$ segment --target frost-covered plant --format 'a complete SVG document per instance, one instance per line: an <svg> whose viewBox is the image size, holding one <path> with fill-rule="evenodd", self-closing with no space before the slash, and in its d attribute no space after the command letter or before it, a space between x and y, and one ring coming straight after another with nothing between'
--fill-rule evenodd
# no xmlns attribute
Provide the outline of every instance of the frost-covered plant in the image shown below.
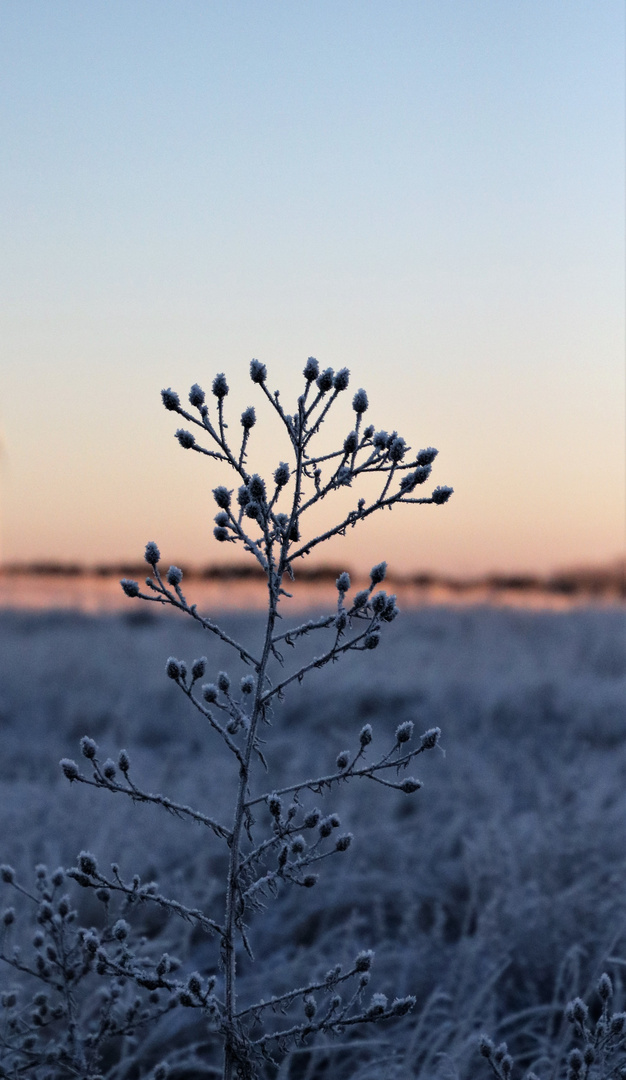
<svg viewBox="0 0 626 1080"><path fill-rule="evenodd" d="M248 468L249 441L257 419L253 406L242 412L239 445L229 442L224 410L229 386L223 373L212 381L214 405L210 411L203 391L196 383L188 395L195 414L186 410L174 390L162 390L163 406L200 430L198 437L184 427L175 431L178 442L230 470L236 486L217 485L212 492L216 507L214 538L221 543L240 544L259 563L267 580L267 615L262 639L256 646L239 642L190 604L182 590L183 572L174 565L162 573L158 545L150 541L144 553L151 572L144 591L136 580L122 580L125 595L177 608L231 648L248 670L237 682L224 670L207 680L208 660L167 659L166 672L232 756L232 812L229 822L137 786L126 750L102 762L95 742L85 735L80 744L87 771L65 758L60 764L67 779L122 794L136 802L151 803L206 829L228 854L222 911L205 912L161 893L156 883L124 878L117 863L105 874L90 851L82 851L75 866L51 876L42 868L35 893L25 889L6 866L3 879L36 904L38 925L31 961L3 940L1 958L38 979L49 989L26 1004L5 1001L6 1022L0 1040L3 1075L99 1076L107 1043L152 1022L176 1005L199 1011L213 1038L223 1043L223 1079L254 1078L263 1061L277 1062L293 1047L315 1037L406 1014L415 1003L413 997L366 996L373 953L361 950L350 965L335 967L280 995L249 1002L238 998L238 963L243 952L253 959L249 918L285 885L308 889L316 884L322 861L349 850L353 836L343 831L337 813L323 813L310 799L354 780L367 780L410 796L422 785L405 771L417 756L438 745L439 727L415 737L413 722L405 720L392 732L385 750L372 755L373 729L365 723L350 748L334 752L334 763L313 777L299 776L277 790L263 790L261 779L272 754L266 736L274 708L290 685L350 652L374 650L398 611L395 596L380 588L387 574L384 561L372 569L368 586L352 594L349 573L337 576L337 610L283 631L278 624L300 561L318 546L381 510L407 504L445 504L453 489L439 486L429 496L417 497L416 490L428 480L437 451L431 446L414 454L401 436L363 423L369 403L363 388L352 397L353 423L337 451L317 453L314 446L322 424L350 381L348 369L320 371L317 361L310 357L304 369L304 388L292 415L283 409L278 393L268 391L266 366L253 359L249 375L275 413L290 450L290 461L279 461L269 482ZM140 903L154 904L205 932L215 943L213 969L178 978L179 961L153 952L145 940L137 941L124 914ZM338 489L353 488L364 476L379 482L374 497L359 497L346 516L318 536L306 533L311 509ZM57 895L67 877L92 892L104 909L100 928L79 928L69 898ZM315 631L325 633L323 648L314 658L287 669L284 650ZM95 974L106 977L102 997L89 1000L86 1017L79 1014L77 989ZM13 918L10 908L4 917L7 938ZM165 1077L166 1062L154 1074Z"/></svg>

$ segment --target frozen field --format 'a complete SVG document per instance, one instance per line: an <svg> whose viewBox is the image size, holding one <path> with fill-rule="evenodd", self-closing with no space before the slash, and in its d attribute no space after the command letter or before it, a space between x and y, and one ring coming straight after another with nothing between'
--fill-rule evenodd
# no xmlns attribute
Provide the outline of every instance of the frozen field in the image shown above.
<svg viewBox="0 0 626 1080"><path fill-rule="evenodd" d="M363 723L372 723L375 743L389 744L400 720L413 720L419 733L438 724L445 753L425 754L411 770L425 785L413 796L354 782L325 798L324 812L337 811L356 840L348 853L323 864L317 887L283 892L251 924L256 964L246 963L242 994L268 996L354 956L361 947L377 950L371 989L418 996L414 1012L382 1029L372 1024L352 1039L292 1054L280 1070L280 1078L471 1079L490 1075L475 1046L480 1031L507 1041L519 1064L518 1076L531 1065L542 1079L564 1075L558 1058L569 1029L562 1021L562 1006L577 993L593 1003L592 988L603 969L611 973L616 988L615 1009L626 1004L626 773L626 615L620 608L552 613L513 610L432 608L403 614L386 632L377 652L355 655L313 674L287 695L266 735L271 782L277 786L332 769L338 752L355 743ZM80 760L79 738L86 734L98 741L103 759L127 748L137 783L228 820L231 762L163 670L167 656L209 656L208 678L224 667L237 677L226 648L180 616L129 606L129 615L91 616L62 613L0 613L0 861L12 864L23 881L32 882L35 863L70 866L81 848L92 850L103 865L117 860L124 876L156 877L162 890L220 914L223 851L207 832L110 793L68 784L57 765L62 756ZM179 1009L123 1047L113 1047L106 1075L121 1080L140 1080L171 1047L203 1037L195 1014ZM176 952L186 969L213 970L214 950L201 935L147 907L134 915L158 951ZM244 642L258 639L262 616L231 613L221 623ZM173 1070L173 1080L212 1076L210 1047L195 1070ZM80 916L88 925L99 916L88 895L76 888ZM18 987L21 977L5 966L0 975L4 987ZM17 903L10 887L2 884L2 905ZM24 933L18 909L17 939Z"/></svg>

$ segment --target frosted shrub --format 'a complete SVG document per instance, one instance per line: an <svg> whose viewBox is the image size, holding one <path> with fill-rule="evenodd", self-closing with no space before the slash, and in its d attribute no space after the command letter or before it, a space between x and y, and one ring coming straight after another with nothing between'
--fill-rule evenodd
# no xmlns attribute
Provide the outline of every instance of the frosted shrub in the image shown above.
<svg viewBox="0 0 626 1080"><path fill-rule="evenodd" d="M352 652L375 650L386 628L398 615L395 596L385 592L386 563L373 567L368 586L354 593L347 571L336 577L336 609L283 631L278 623L300 561L320 545L382 510L402 505L445 504L453 489L440 486L421 498L416 493L429 478L437 452L432 446L414 453L401 436L364 423L370 402L363 388L352 396L352 421L339 449L316 454L316 435L350 382L348 369L321 371L312 357L303 371L304 387L292 415L268 389L265 365L251 361L250 377L275 414L290 449L290 461L279 461L269 481L248 467L248 451L257 416L252 406L242 412L237 446L230 441L225 415L229 386L223 373L214 377L211 409L200 386L190 388L190 413L172 389L162 390L163 405L195 429L179 428L175 435L182 449L198 452L231 472L233 488L220 483L211 491L216 505L214 536L218 543L239 544L261 567L267 580L267 616L262 639L254 645L237 641L186 600L180 568L162 569L157 543L149 542L144 555L151 572L143 586L125 578L121 584L127 596L176 608L231 648L244 675L212 671L208 659L167 658L164 671L231 754L232 774L221 781L232 785L232 813L227 821L138 786L126 750L102 762L97 744L87 735L81 741L83 767L68 758L60 762L66 778L152 805L203 828L228 856L222 906L208 912L163 894L156 883L125 876L117 864L104 871L90 851L81 852L74 867L51 874L42 866L33 891L20 884L9 866L1 870L5 883L34 905L37 925L28 954L10 941L16 912L9 907L4 915L1 958L18 972L30 975L44 988L27 1000L11 992L3 998L0 1075L96 1078L119 1058L122 1041L177 1007L196 1011L208 1036L223 1046L223 1079L252 1080L265 1063L278 1063L296 1044L407 1014L416 999L369 992L373 954L369 949L280 995L244 1002L238 994L238 964L243 953L253 960L251 920L283 887L313 889L327 859L347 856L353 837L334 812L320 810L314 800L354 780L368 781L410 796L422 785L406 771L415 758L438 745L438 727L416 736L411 720L384 734L384 748L378 750L369 723L356 732L351 747L335 747L317 776L298 776L278 790L263 790L263 777L272 753L268 730L276 707L292 684ZM204 932L214 943L211 969L180 976L180 962L137 935L132 926L132 911L140 904L153 904ZM311 509L338 489L355 489L363 476L378 482L373 498L358 497L345 517L317 536L306 533ZM68 878L90 892L103 911L98 927L82 928L64 886ZM314 659L288 667L287 654L307 635L321 636L323 643ZM169 1069L189 1065L185 1046L176 1045L152 1075L162 1080ZM102 976L100 996L93 994L93 977ZM217 1075L212 1065L204 1075Z"/></svg>

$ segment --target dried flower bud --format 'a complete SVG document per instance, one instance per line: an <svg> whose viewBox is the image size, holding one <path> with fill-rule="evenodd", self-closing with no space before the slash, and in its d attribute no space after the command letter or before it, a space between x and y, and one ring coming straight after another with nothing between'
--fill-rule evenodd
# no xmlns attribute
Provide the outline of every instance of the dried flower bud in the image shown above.
<svg viewBox="0 0 626 1080"><path fill-rule="evenodd" d="M365 649L370 650L376 649L380 641L380 634L376 631L372 631L365 636L363 644Z"/></svg>
<svg viewBox="0 0 626 1080"><path fill-rule="evenodd" d="M588 1067L592 1065L595 1060L595 1050L591 1045L587 1045L583 1052L583 1059L585 1063Z"/></svg>
<svg viewBox="0 0 626 1080"><path fill-rule="evenodd" d="M353 833L348 833L339 837L336 842L336 850L340 852L346 851L349 847L353 839Z"/></svg>
<svg viewBox="0 0 626 1080"><path fill-rule="evenodd" d="M214 528L213 533L215 539L219 542L225 542L229 540L229 531L223 526L219 525Z"/></svg>
<svg viewBox="0 0 626 1080"><path fill-rule="evenodd" d="M318 879L318 875L314 874L310 874L305 876L302 881L303 886L307 888L311 888L317 883Z"/></svg>
<svg viewBox="0 0 626 1080"><path fill-rule="evenodd" d="M336 767L341 770L345 769L348 765L350 760L350 753L348 750L340 752L336 759Z"/></svg>
<svg viewBox="0 0 626 1080"><path fill-rule="evenodd" d="M400 744L408 742L412 737L414 729L414 725L412 721L404 721L397 727L395 735L396 741Z"/></svg>
<svg viewBox="0 0 626 1080"><path fill-rule="evenodd" d="M381 451L387 448L389 437L388 432L384 430L380 430L373 435L373 442L374 448Z"/></svg>
<svg viewBox="0 0 626 1080"><path fill-rule="evenodd" d="M274 793L268 799L268 806L270 813L275 819L279 819L282 809L282 803L280 797Z"/></svg>
<svg viewBox="0 0 626 1080"><path fill-rule="evenodd" d="M128 597L134 598L139 596L139 586L137 581L125 578L120 581L120 584L123 590Z"/></svg>
<svg viewBox="0 0 626 1080"><path fill-rule="evenodd" d="M324 393L331 389L333 385L334 374L333 369L329 367L322 372L317 378L316 383L321 393Z"/></svg>
<svg viewBox="0 0 626 1080"><path fill-rule="evenodd" d="M308 1019L312 1019L315 1015L317 1010L317 1005L313 995L305 995L303 1002L303 1006L305 1015Z"/></svg>
<svg viewBox="0 0 626 1080"><path fill-rule="evenodd" d="M321 838L326 838L331 834L332 830L332 825L331 821L327 818L322 821L319 826L319 834Z"/></svg>
<svg viewBox="0 0 626 1080"><path fill-rule="evenodd" d="M221 485L212 490L215 501L220 508L227 510L231 503L231 499L232 491L229 491L225 486Z"/></svg>
<svg viewBox="0 0 626 1080"><path fill-rule="evenodd" d="M264 480L257 474L253 474L250 479L248 486L250 497L258 502L264 502L266 498L266 489Z"/></svg>
<svg viewBox="0 0 626 1080"><path fill-rule="evenodd" d="M189 401L191 405L199 408L205 403L205 394L202 388L196 383L190 388L189 395Z"/></svg>
<svg viewBox="0 0 626 1080"><path fill-rule="evenodd" d="M412 777L407 777L400 783L400 789L407 794L411 794L422 788L422 782Z"/></svg>
<svg viewBox="0 0 626 1080"><path fill-rule="evenodd" d="M373 437L375 429L373 425L367 425L363 432L363 437L365 440L369 440Z"/></svg>
<svg viewBox="0 0 626 1080"><path fill-rule="evenodd" d="M241 678L240 686L242 693L246 694L250 694L254 692L255 686L255 680L254 676L250 675L246 675Z"/></svg>
<svg viewBox="0 0 626 1080"><path fill-rule="evenodd" d="M513 1064L513 1060L509 1054L505 1054L500 1063L501 1070L504 1077L507 1078L511 1075Z"/></svg>
<svg viewBox="0 0 626 1080"><path fill-rule="evenodd" d="M130 931L130 925L123 919L118 919L112 928L112 933L116 940L121 942L126 940Z"/></svg>
<svg viewBox="0 0 626 1080"><path fill-rule="evenodd" d="M354 966L356 972L366 972L370 970L374 957L374 952L371 950L364 950L359 953L355 959Z"/></svg>
<svg viewBox="0 0 626 1080"><path fill-rule="evenodd" d="M432 447L427 447L429 448L419 450L417 457L417 464L421 466L431 465L438 453L438 450Z"/></svg>
<svg viewBox="0 0 626 1080"><path fill-rule="evenodd" d="M161 394L163 404L166 409L170 411L176 411L180 409L180 400L178 394L169 388L167 389L162 389Z"/></svg>
<svg viewBox="0 0 626 1080"><path fill-rule="evenodd" d="M385 608L387 599L387 595L385 591L381 590L372 597L371 602L373 611L377 614L381 614Z"/></svg>
<svg viewBox="0 0 626 1080"><path fill-rule="evenodd" d="M229 393L229 389L224 373L220 373L213 379L212 392L217 399L221 400Z"/></svg>
<svg viewBox="0 0 626 1080"><path fill-rule="evenodd" d="M189 992L195 996L200 996L202 991L202 982L200 974L197 972L193 972L189 977L187 983L187 988Z"/></svg>
<svg viewBox="0 0 626 1080"><path fill-rule="evenodd" d="M307 382L310 383L317 379L319 372L319 367L317 359L313 357L309 357L306 364L303 374Z"/></svg>
<svg viewBox="0 0 626 1080"><path fill-rule="evenodd" d="M381 583L385 578L387 570L387 562L381 562L373 567L370 573L370 578L372 586Z"/></svg>
<svg viewBox="0 0 626 1080"><path fill-rule="evenodd" d="M372 997L371 1002L366 1011L366 1015L371 1016L381 1015L386 1009L388 1001L387 997L382 993L375 993Z"/></svg>
<svg viewBox="0 0 626 1080"><path fill-rule="evenodd" d="M286 485L290 478L290 469L288 464L284 462L281 462L274 472L274 481L278 487L282 487Z"/></svg>
<svg viewBox="0 0 626 1080"><path fill-rule="evenodd" d="M365 390L361 388L354 394L352 405L353 409L357 415L362 415L367 409L369 404L367 394Z"/></svg>
<svg viewBox="0 0 626 1080"><path fill-rule="evenodd" d="M598 993L602 1001L605 1002L612 996L613 990L612 981L607 973L603 973L600 977L597 988Z"/></svg>
<svg viewBox="0 0 626 1080"><path fill-rule="evenodd" d="M114 762L109 757L105 762L102 768L103 773L106 779L113 781L116 775L116 767Z"/></svg>
<svg viewBox="0 0 626 1080"><path fill-rule="evenodd" d="M217 686L212 683L202 685L202 694L205 701L209 703L213 703L217 700L219 691Z"/></svg>
<svg viewBox="0 0 626 1080"><path fill-rule="evenodd" d="M353 605L354 609L358 610L366 606L369 600L370 595L369 590L361 590L357 592L353 599Z"/></svg>
<svg viewBox="0 0 626 1080"><path fill-rule="evenodd" d="M77 779L79 775L79 769L75 762L72 759L64 758L59 762L64 774L68 780L72 781Z"/></svg>
<svg viewBox="0 0 626 1080"><path fill-rule="evenodd" d="M583 1056L581 1052L578 1048L574 1048L570 1053L568 1059L568 1065L572 1075L575 1076L581 1072L583 1065Z"/></svg>
<svg viewBox="0 0 626 1080"><path fill-rule="evenodd" d="M350 373L348 368L341 368L335 375L333 381L334 389L338 392L345 390L348 386Z"/></svg>
<svg viewBox="0 0 626 1080"><path fill-rule="evenodd" d="M228 692L231 683L229 675L226 672L222 671L218 673L218 686L220 690L224 693Z"/></svg>
<svg viewBox="0 0 626 1080"><path fill-rule="evenodd" d="M168 659L166 663L166 673L169 678L173 680L178 680L181 676L181 666L179 661L175 658L171 656Z"/></svg>
<svg viewBox="0 0 626 1080"><path fill-rule="evenodd" d="M431 465L419 466L412 472L405 475L402 479L400 485L400 491L405 494L412 492L417 485L424 483L431 473Z"/></svg>
<svg viewBox="0 0 626 1080"><path fill-rule="evenodd" d="M453 488L446 486L439 486L432 492L431 499L434 504L441 505L447 502L454 490Z"/></svg>
<svg viewBox="0 0 626 1080"><path fill-rule="evenodd" d="M189 449L194 447L196 441L193 434L185 429L180 428L174 433L182 448Z"/></svg>
<svg viewBox="0 0 626 1080"><path fill-rule="evenodd" d="M90 876L96 875L97 871L97 862L95 856L89 852L85 851L81 851L77 860L77 866L81 872Z"/></svg>
<svg viewBox="0 0 626 1080"><path fill-rule="evenodd" d="M249 501L245 508L245 516L253 520L257 520L261 515L261 508L259 504L255 501Z"/></svg>
<svg viewBox="0 0 626 1080"><path fill-rule="evenodd" d="M214 520L216 525L221 528L224 529L229 525L230 519L228 514L225 510L220 510L216 516L215 514Z"/></svg>
<svg viewBox="0 0 626 1080"><path fill-rule="evenodd" d="M241 424L244 430L248 431L256 424L256 415L254 407L250 406L241 415Z"/></svg>
<svg viewBox="0 0 626 1080"><path fill-rule="evenodd" d="M94 740L86 736L83 736L80 741L81 752L85 758L92 760L96 757L97 751L97 745Z"/></svg>
<svg viewBox="0 0 626 1080"><path fill-rule="evenodd" d="M303 828L314 828L318 823L321 817L321 813L318 808L314 808L306 814L303 820Z"/></svg>
<svg viewBox="0 0 626 1080"><path fill-rule="evenodd" d="M342 594L347 592L350 588L351 583L349 574L347 571L343 571L338 577L335 582L337 590Z"/></svg>
<svg viewBox="0 0 626 1080"><path fill-rule="evenodd" d="M398 436L393 440L389 449L389 456L392 461L397 462L401 461L405 454L407 448L405 440L402 437Z"/></svg>
<svg viewBox="0 0 626 1080"><path fill-rule="evenodd" d="M250 377L253 382L258 384L262 384L265 382L267 375L267 371L266 366L257 359L252 359L250 363Z"/></svg>
<svg viewBox="0 0 626 1080"><path fill-rule="evenodd" d="M193 661L191 672L193 680L195 681L203 677L205 673L207 662L207 657L201 657Z"/></svg>
<svg viewBox="0 0 626 1080"><path fill-rule="evenodd" d="M292 839L291 846L291 850L294 855L299 855L303 853L306 847L306 842L301 835L297 835Z"/></svg>
<svg viewBox="0 0 626 1080"><path fill-rule="evenodd" d="M153 567L157 565L160 560L161 556L158 546L154 541L150 541L146 545L144 556L146 562Z"/></svg>
<svg viewBox="0 0 626 1080"><path fill-rule="evenodd" d="M425 732L421 737L421 747L424 749L433 749L437 744L441 734L441 730L438 726Z"/></svg>
<svg viewBox="0 0 626 1080"><path fill-rule="evenodd" d="M586 1005L579 996L568 1003L565 1012L567 1020L571 1023L576 1023L580 1025L584 1025L588 1017L588 1009Z"/></svg>
<svg viewBox="0 0 626 1080"><path fill-rule="evenodd" d="M361 748L363 748L371 743L373 735L372 727L369 723L364 725L360 732L359 739Z"/></svg>
<svg viewBox="0 0 626 1080"><path fill-rule="evenodd" d="M346 455L356 451L358 444L358 437L356 431L351 431L345 439L343 445L343 450Z"/></svg>
<svg viewBox="0 0 626 1080"><path fill-rule="evenodd" d="M6 864L2 864L0 867L0 876L3 882L8 883L13 883L15 879L15 870L10 865Z"/></svg>
<svg viewBox="0 0 626 1080"><path fill-rule="evenodd" d="M124 774L128 773L130 766L130 762L128 754L126 750L122 749L119 753L118 758L118 766L121 772Z"/></svg>
<svg viewBox="0 0 626 1080"><path fill-rule="evenodd" d="M626 1013L622 1012L618 1013L614 1013L611 1018L610 1023L610 1030L612 1034L618 1034L622 1032L626 1025Z"/></svg>
<svg viewBox="0 0 626 1080"><path fill-rule="evenodd" d="M175 586L179 586L183 578L183 573L181 569L175 566L170 566L167 575L167 580L170 585Z"/></svg>

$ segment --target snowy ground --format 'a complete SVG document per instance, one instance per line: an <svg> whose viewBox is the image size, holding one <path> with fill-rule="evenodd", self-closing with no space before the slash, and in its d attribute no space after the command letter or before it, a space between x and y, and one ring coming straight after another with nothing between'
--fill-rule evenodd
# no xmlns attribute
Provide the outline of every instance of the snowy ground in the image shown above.
<svg viewBox="0 0 626 1080"><path fill-rule="evenodd" d="M616 983L615 1008L626 1007L621 978L626 969L626 617L622 609L557 612L432 608L404 614L391 626L376 653L359 654L311 675L278 706L267 744L272 786L331 770L338 752L356 743L361 725L371 722L376 746L390 743L398 722L411 718L420 732L438 724L445 751L425 754L411 771L425 782L412 797L356 782L325 798L324 812L337 811L356 839L349 852L324 864L317 888L284 892L251 925L256 964L242 964L242 996L269 996L353 956L361 947L377 950L371 990L418 996L415 1011L382 1031L372 1025L349 1044L292 1055L279 1074L285 1078L487 1078L490 1068L477 1054L476 1037L481 1031L507 1041L522 1070L532 1064L541 1078L558 1075L559 1050L568 1031L560 1009L576 993L592 1002L597 975L607 969ZM222 669L241 674L221 644L173 613L144 614L136 605L128 616L8 612L0 614L0 858L31 882L35 863L70 866L81 848L92 850L103 866L115 859L126 876L156 877L163 890L219 913L224 853L208 833L118 796L67 783L57 766L61 757L81 758L77 742L85 733L98 741L103 758L128 749L136 782L228 820L233 766L164 671L166 657L208 655L210 678ZM147 909L141 915L150 939L178 953L188 969L212 970L216 956L205 939ZM193 1037L185 1010L146 1040L140 1032L130 1068L109 1066L115 1078L144 1077L171 1041ZM262 628L261 616L230 612L222 621L228 631L254 644ZM81 919L96 919L84 894L77 888ZM6 968L0 975L5 987L20 985L15 971ZM10 886L1 885L3 906L16 901Z"/></svg>

